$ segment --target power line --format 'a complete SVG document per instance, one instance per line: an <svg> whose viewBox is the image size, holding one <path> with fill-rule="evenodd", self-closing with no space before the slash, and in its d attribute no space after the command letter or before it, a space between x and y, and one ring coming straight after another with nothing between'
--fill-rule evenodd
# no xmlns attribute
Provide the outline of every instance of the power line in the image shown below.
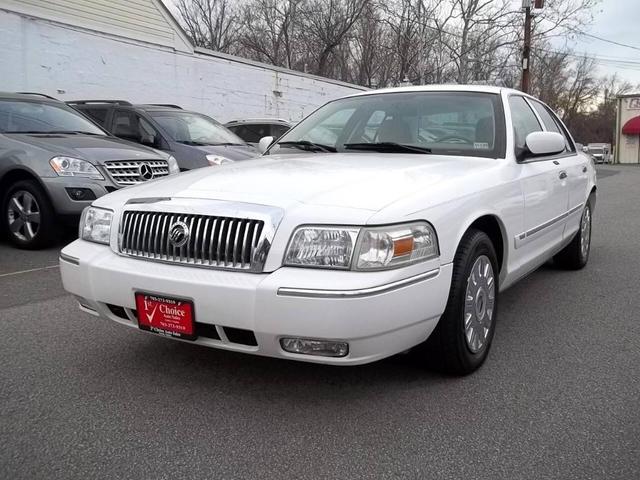
<svg viewBox="0 0 640 480"><path fill-rule="evenodd" d="M570 30L579 35L588 37L604 42L615 45L640 51L640 47L633 45L622 43L604 38L575 29Z"/></svg>

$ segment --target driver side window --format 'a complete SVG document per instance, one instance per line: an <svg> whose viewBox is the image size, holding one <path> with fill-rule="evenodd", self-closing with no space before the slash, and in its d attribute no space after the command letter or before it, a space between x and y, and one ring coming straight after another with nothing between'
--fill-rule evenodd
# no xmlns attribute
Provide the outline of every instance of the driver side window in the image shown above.
<svg viewBox="0 0 640 480"><path fill-rule="evenodd" d="M149 146L158 148L160 141L160 136L154 127L146 120L133 112L121 110L116 110L113 119L113 129L112 133L117 137L143 144Z"/></svg>
<svg viewBox="0 0 640 480"><path fill-rule="evenodd" d="M516 148L524 148L526 144L526 137L531 133L539 131L543 131L535 115L523 97L519 96L511 96L509 99L509 103L511 112Z"/></svg>

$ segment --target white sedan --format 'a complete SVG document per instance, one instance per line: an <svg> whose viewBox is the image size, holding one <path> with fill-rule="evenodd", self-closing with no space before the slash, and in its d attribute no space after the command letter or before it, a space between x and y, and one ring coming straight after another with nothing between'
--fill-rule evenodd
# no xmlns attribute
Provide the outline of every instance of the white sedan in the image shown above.
<svg viewBox="0 0 640 480"><path fill-rule="evenodd" d="M118 191L97 200L82 215L79 239L64 248L59 257L64 288L76 296L81 310L147 332L202 345L253 354L338 365L364 364L419 346L451 373L467 374L479 367L487 356L495 330L500 292L550 259L563 268L580 269L588 262L597 177L591 162L576 146L565 126L546 105L518 91L482 86L437 86L379 90L338 99L321 107L278 140L266 138L260 142L266 154L259 159L194 171Z"/></svg>

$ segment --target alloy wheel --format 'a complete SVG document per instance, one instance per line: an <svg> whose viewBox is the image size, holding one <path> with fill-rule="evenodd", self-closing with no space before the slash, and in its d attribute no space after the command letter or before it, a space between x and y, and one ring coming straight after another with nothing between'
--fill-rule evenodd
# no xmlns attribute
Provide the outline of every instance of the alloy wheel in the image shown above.
<svg viewBox="0 0 640 480"><path fill-rule="evenodd" d="M40 227L41 219L40 208L36 199L32 194L25 190L18 190L11 195L8 202L7 214L9 230L14 236L23 241L30 242L38 233Z"/></svg>

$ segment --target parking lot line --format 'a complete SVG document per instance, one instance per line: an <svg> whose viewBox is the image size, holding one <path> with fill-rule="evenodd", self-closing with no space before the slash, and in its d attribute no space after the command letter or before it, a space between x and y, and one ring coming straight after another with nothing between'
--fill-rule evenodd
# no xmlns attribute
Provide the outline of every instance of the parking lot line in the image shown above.
<svg viewBox="0 0 640 480"><path fill-rule="evenodd" d="M17 275L27 273L45 270L57 268L59 268L59 265L52 265L50 266L42 267L24 270L0 274L0 278Z"/></svg>

